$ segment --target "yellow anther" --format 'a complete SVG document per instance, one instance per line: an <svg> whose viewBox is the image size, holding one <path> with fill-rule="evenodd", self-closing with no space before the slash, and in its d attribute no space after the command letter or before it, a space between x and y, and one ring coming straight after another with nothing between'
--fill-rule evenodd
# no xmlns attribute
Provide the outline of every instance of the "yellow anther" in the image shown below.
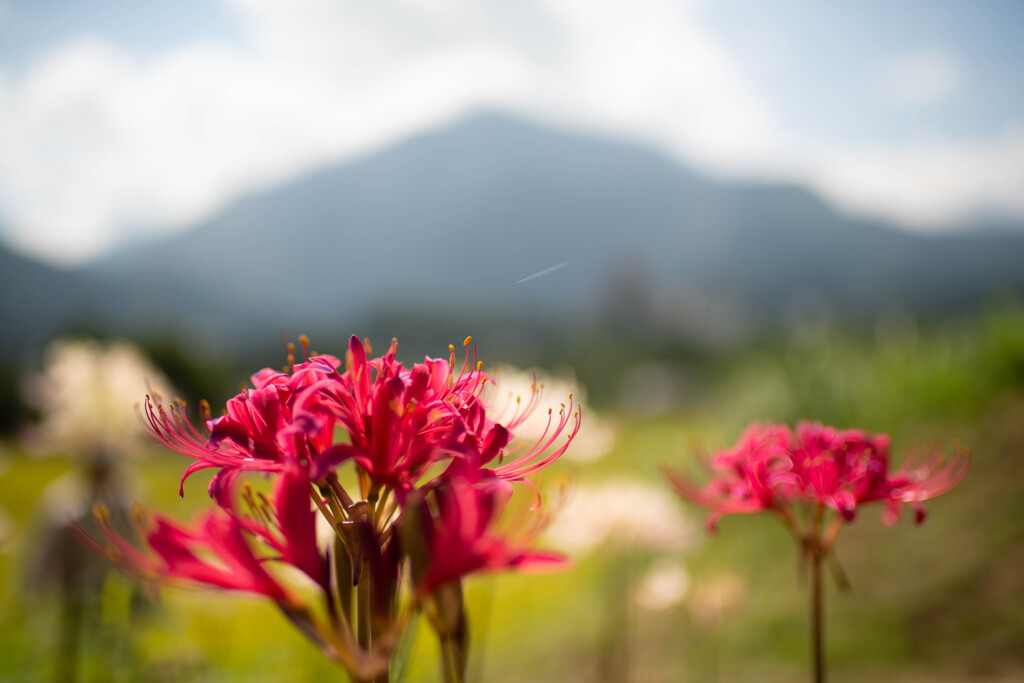
<svg viewBox="0 0 1024 683"><path fill-rule="evenodd" d="M449 344L448 348L450 353L453 354L454 352L454 346L453 344Z"/></svg>
<svg viewBox="0 0 1024 683"><path fill-rule="evenodd" d="M482 370L483 365L483 361L477 361L477 365L476 368L478 372Z"/></svg>
<svg viewBox="0 0 1024 683"><path fill-rule="evenodd" d="M289 355L295 354L294 353L296 349L295 344L291 342L288 342L286 347Z"/></svg>
<svg viewBox="0 0 1024 683"><path fill-rule="evenodd" d="M92 508L93 515L100 523L105 525L109 523L109 515L107 506L102 503L96 503Z"/></svg>
<svg viewBox="0 0 1024 683"><path fill-rule="evenodd" d="M307 335L301 333L298 338L300 345L304 347L308 347L310 341Z"/></svg>
<svg viewBox="0 0 1024 683"><path fill-rule="evenodd" d="M368 355L372 354L372 347L369 337L362 338L362 343L364 350Z"/></svg>
<svg viewBox="0 0 1024 683"><path fill-rule="evenodd" d="M463 342L463 346L466 347L472 343L472 338L471 336L467 336Z"/></svg>

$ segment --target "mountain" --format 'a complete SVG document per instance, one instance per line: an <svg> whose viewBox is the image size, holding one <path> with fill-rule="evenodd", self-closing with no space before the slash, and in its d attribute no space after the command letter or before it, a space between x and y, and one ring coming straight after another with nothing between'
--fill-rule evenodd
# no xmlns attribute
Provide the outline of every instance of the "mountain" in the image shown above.
<svg viewBox="0 0 1024 683"><path fill-rule="evenodd" d="M79 334L148 337L169 333L173 342L181 341L181 335L203 329L202 320L217 320L226 306L224 299L201 298L187 288L142 277L123 280L98 277L87 270L67 270L52 267L14 253L0 246L0 287L4 293L0 300L0 352L0 367L17 364L21 361L38 362L42 347L54 337Z"/></svg>
<svg viewBox="0 0 1024 683"><path fill-rule="evenodd" d="M836 212L809 191L796 187L722 182L708 179L645 147L546 127L486 112L359 160L326 168L274 189L241 199L213 218L180 235L114 255L75 274L84 289L66 282L58 288L86 300L118 325L153 322L234 340L260 330L352 329L358 321L375 318L431 320L446 316L469 315L546 322L616 318L643 326L654 319L674 329L699 330L711 309L727 308L766 322L797 305L835 312L836 316L872 316L890 308L931 315L969 306L996 293L1024 291L1024 231L976 231L943 237L915 237L879 222L856 220ZM38 305L20 309L19 315L41 310ZM79 306L64 302L54 314Z"/></svg>
<svg viewBox="0 0 1024 683"><path fill-rule="evenodd" d="M0 318L5 322L0 328L0 348L7 350L17 347L27 347L40 344L56 332L61 322L68 318L90 298L81 285L82 276L57 270L18 255L0 247L0 281L4 294L0 299Z"/></svg>

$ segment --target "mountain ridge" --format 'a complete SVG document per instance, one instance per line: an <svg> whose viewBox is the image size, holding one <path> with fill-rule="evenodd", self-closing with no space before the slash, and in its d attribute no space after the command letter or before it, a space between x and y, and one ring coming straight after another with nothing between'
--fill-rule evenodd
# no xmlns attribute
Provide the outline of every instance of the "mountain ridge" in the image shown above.
<svg viewBox="0 0 1024 683"><path fill-rule="evenodd" d="M732 306L758 323L770 322L794 302L812 300L816 307L844 316L870 316L894 309L929 315L969 307L1000 292L1024 292L1024 231L983 230L929 237L903 232L880 221L845 217L804 187L713 181L644 146L549 128L489 111L414 137L358 160L325 167L261 193L244 197L189 231L119 253L70 273L49 277L83 306L95 308L103 319L128 330L145 320L208 329L223 340L240 339L258 329L332 329L345 322L398 315L404 309L426 315L512 314L549 323L624 317L642 326L650 316L692 316L694 299L712 306ZM55 313L68 308L59 294L50 292ZM668 327L694 329L694 321L668 321Z"/></svg>

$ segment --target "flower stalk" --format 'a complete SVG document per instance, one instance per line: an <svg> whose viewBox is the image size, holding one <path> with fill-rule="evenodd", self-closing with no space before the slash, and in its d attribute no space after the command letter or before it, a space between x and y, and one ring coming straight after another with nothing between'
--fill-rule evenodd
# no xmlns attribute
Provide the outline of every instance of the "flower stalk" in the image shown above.
<svg viewBox="0 0 1024 683"><path fill-rule="evenodd" d="M814 679L815 683L825 683L826 677L824 627L824 590L822 578L822 555L819 549L812 554L811 569L811 632Z"/></svg>

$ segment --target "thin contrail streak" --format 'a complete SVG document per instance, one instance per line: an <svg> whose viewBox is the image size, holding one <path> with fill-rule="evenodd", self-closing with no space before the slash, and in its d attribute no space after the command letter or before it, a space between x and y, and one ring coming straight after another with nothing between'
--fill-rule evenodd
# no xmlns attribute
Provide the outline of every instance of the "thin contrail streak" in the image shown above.
<svg viewBox="0 0 1024 683"><path fill-rule="evenodd" d="M513 284L519 284L554 272L568 266L570 262L563 262L528 276L517 281Z"/></svg>

